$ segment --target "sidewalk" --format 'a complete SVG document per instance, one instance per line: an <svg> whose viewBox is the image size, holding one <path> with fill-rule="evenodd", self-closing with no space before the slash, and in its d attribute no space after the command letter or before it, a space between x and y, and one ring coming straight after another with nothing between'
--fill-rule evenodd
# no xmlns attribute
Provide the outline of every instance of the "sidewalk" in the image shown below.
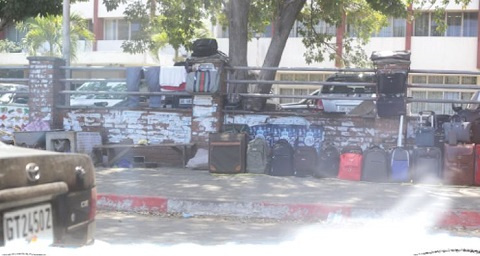
<svg viewBox="0 0 480 256"><path fill-rule="evenodd" d="M413 216L424 216L436 225L445 227L454 226L472 227L480 226L480 187L472 187L408 184L356 182L333 179L325 179L289 177L278 177L250 174L226 175L211 174L207 171L165 167L154 169L141 169L101 168L97 169L98 209L134 211L146 211L160 213L181 213L185 216L202 215L234 216L238 217L313 220L341 217L350 218L409 218Z"/></svg>

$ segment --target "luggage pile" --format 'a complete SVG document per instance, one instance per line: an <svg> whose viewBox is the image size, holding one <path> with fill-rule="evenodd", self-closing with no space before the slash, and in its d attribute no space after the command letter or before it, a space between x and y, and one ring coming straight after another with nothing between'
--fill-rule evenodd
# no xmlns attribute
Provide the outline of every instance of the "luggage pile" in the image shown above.
<svg viewBox="0 0 480 256"><path fill-rule="evenodd" d="M377 100L376 104L377 108L377 115L380 117L392 117L406 114L406 105L407 85L406 83L410 66L410 57L411 53L408 51L381 51L377 52L373 52L370 59L372 60L376 69L377 83Z"/></svg>

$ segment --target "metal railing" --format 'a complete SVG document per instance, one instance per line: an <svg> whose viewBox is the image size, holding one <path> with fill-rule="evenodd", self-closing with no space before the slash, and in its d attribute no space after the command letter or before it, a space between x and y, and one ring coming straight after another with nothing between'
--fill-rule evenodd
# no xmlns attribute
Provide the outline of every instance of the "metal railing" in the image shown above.
<svg viewBox="0 0 480 256"><path fill-rule="evenodd" d="M308 86L322 88L322 86L352 86L375 87L377 83L359 82L338 82L316 81L290 81L277 79L271 80L261 80L263 81L249 79L241 80L232 79L230 75L232 71L238 70L251 71L258 71L265 70L287 72L330 73L369 73L374 74L375 69L349 69L327 68L312 68L308 67L298 68L279 67L277 68L272 67L268 68L264 67L229 67L227 74L227 87L230 88L226 94L237 94L238 96L246 98L251 97L255 98L280 99L290 98L291 99L352 100L376 101L378 97L353 97L348 96L304 95L283 94L237 93L231 92L231 86L248 85L260 85L264 84L283 85L288 85L293 88L297 88ZM65 84L65 89L59 92L65 96L67 100L73 95L85 94L88 95L125 95L127 99L130 96L141 96L148 100L149 96L192 96L187 92L182 92L160 91L155 92L143 91L133 92L121 91L117 92L107 91L77 91L70 85L77 85L88 82L126 82L126 78L120 74L114 75L107 75L108 72L117 72L121 73L126 71L126 67L103 67L74 66L70 67L61 67L63 70L72 72L72 78L64 79L59 80ZM411 83L407 85L407 90L415 89L426 90L434 90L447 91L452 90L465 92L468 91L474 92L480 90L480 85L436 84ZM411 96L406 98L407 103L425 103L448 104L467 104L478 103L478 101L466 99L432 99L416 98ZM475 76L480 77L480 72L468 71L446 70L410 70L408 74L423 74L456 75ZM13 83L28 84L29 79L24 76L22 77L0 77L0 83ZM0 68L0 72L8 70L16 70L28 75L29 66L4 66ZM70 106L68 104L56 106L60 108L81 108L84 106ZM91 78L82 78L78 76L83 72L93 77ZM0 89L0 93L26 93L19 91L5 91ZM92 106L98 108L111 108L115 106ZM230 95L223 95L229 98Z"/></svg>

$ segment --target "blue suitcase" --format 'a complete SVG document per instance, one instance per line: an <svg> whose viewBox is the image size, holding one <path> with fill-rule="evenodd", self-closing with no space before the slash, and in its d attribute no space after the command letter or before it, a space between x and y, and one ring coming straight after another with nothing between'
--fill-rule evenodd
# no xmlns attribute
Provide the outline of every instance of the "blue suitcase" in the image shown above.
<svg viewBox="0 0 480 256"><path fill-rule="evenodd" d="M410 175L409 168L410 170L410 156L408 150L405 149L401 147L396 147L391 153L391 167L390 180L394 182L408 182L411 180Z"/></svg>

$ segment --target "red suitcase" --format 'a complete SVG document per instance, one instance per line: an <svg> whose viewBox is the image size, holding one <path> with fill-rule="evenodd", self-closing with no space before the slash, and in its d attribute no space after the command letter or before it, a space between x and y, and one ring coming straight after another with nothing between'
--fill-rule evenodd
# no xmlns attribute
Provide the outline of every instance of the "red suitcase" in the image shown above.
<svg viewBox="0 0 480 256"><path fill-rule="evenodd" d="M445 143L444 152L444 164L443 179L445 184L458 185L474 185L474 164L475 160L474 153L474 144L464 144L450 145L447 143Z"/></svg>
<svg viewBox="0 0 480 256"><path fill-rule="evenodd" d="M474 185L480 186L480 144L476 144L478 145L475 145L474 154L475 159L474 172Z"/></svg>
<svg viewBox="0 0 480 256"><path fill-rule="evenodd" d="M361 149L350 148L345 150L344 149L340 157L340 161L338 177L340 179L348 180L357 181L361 180L362 168L362 163L363 157Z"/></svg>

